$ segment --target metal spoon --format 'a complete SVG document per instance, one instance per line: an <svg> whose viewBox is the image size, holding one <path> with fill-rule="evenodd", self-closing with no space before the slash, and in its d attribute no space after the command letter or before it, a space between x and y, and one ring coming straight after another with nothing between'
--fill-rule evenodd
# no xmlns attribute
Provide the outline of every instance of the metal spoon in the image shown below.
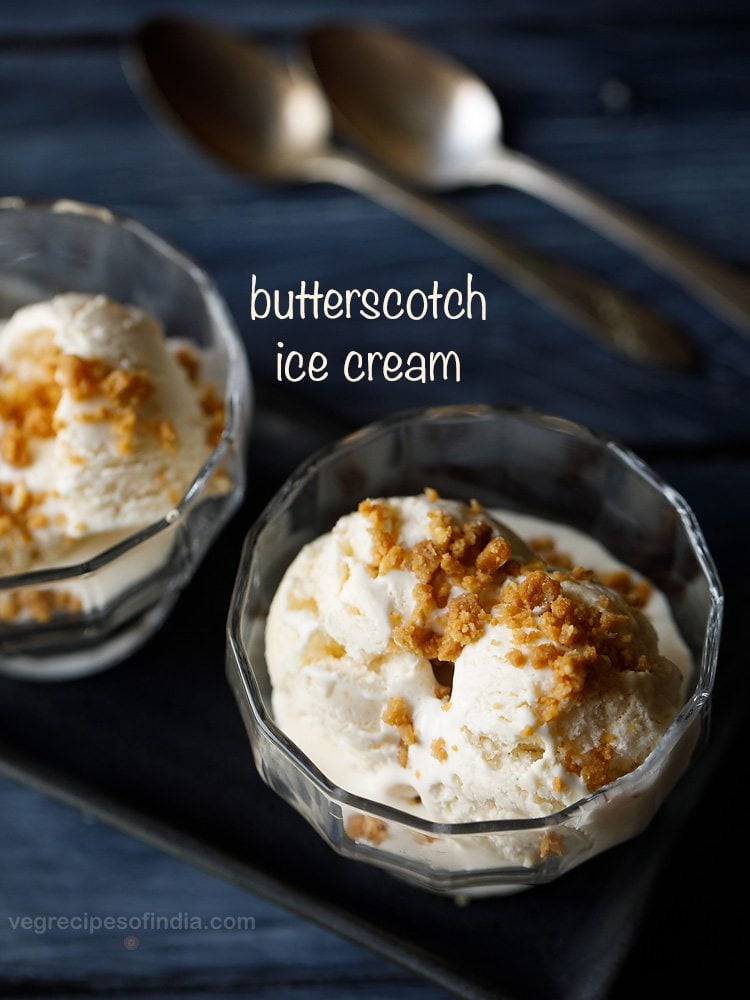
<svg viewBox="0 0 750 1000"><path fill-rule="evenodd" d="M312 30L308 36L309 49L316 71L343 125L370 152L390 168L419 185L440 188L472 184L481 185L496 183L519 189L560 209L646 260L739 329L750 334L750 281L738 272L530 158L507 148L502 141L502 113L494 96L481 79L451 59L377 26L341 23Z"/></svg>
<svg viewBox="0 0 750 1000"><path fill-rule="evenodd" d="M158 18L145 25L136 36L125 65L132 83L159 111L205 151L242 174L268 181L337 183L375 199L498 272L528 295L540 300L609 345L638 360L678 368L688 368L694 359L690 347L665 319L594 277L476 226L448 208L415 193L376 172L354 156L332 147L330 106L315 80L300 67L282 60L254 43L209 26L174 18Z"/></svg>

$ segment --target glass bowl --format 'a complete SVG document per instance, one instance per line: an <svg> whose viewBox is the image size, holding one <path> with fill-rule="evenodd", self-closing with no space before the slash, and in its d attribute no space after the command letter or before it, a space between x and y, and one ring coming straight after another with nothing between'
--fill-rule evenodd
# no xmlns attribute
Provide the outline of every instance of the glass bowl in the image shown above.
<svg viewBox="0 0 750 1000"><path fill-rule="evenodd" d="M554 879L593 855L641 831L688 764L707 712L717 658L722 606L721 588L699 527L685 501L627 449L574 423L528 411L463 405L410 412L367 427L312 457L286 482L252 529L244 547L228 622L228 674L247 728L257 768L265 782L303 815L329 844L341 854L377 865L417 885L438 892L463 895L498 894ZM486 508L502 507L564 523L589 533L617 557L649 578L664 592L695 665L684 707L650 756L639 768L556 814L535 819L438 824L337 788L274 722L269 676L264 655L264 628L270 603L284 572L303 545L331 528L340 515L354 511L362 498L419 494L427 485L447 498L478 499Z"/></svg>
<svg viewBox="0 0 750 1000"><path fill-rule="evenodd" d="M0 577L0 672L38 680L69 678L97 671L127 656L160 626L219 530L242 499L245 481L244 458L251 403L251 383L244 350L231 318L211 281L195 264L137 222L115 216L105 209L68 201L42 203L0 198L0 318L8 317L20 306L69 291L103 294L153 313L164 325L166 334L199 347L208 378L223 391L226 417L224 434L180 501L167 515L81 563ZM31 611L14 617L3 610L20 606ZM214 488L220 471L224 487Z"/></svg>

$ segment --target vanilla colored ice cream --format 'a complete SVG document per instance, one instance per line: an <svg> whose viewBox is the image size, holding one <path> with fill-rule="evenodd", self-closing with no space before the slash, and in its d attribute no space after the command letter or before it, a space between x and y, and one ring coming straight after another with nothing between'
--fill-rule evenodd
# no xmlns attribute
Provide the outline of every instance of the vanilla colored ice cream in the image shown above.
<svg viewBox="0 0 750 1000"><path fill-rule="evenodd" d="M330 779L346 790L440 823L524 818L551 815L640 766L664 735L683 704L691 658L671 619L665 598L586 535L565 527L518 514L445 500L429 489L424 495L364 501L356 512L341 518L331 532L306 545L286 572L273 601L266 628L266 657L273 686L273 710L279 726ZM354 825L353 832L380 843L386 829Z"/></svg>
<svg viewBox="0 0 750 1000"><path fill-rule="evenodd" d="M200 377L200 359L189 347L168 341L159 322L143 311L102 296L69 293L19 309L0 329L0 574L7 575L80 561L165 516L179 501L213 449L223 426L223 401ZM3 618L12 617L13 608L0 609Z"/></svg>

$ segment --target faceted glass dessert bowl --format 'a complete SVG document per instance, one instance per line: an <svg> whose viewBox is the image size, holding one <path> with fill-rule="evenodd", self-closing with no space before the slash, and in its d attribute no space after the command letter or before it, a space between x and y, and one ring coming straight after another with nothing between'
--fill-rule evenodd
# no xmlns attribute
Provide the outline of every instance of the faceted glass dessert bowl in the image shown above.
<svg viewBox="0 0 750 1000"><path fill-rule="evenodd" d="M8 319L19 307L67 292L101 294L154 315L163 325L167 339L174 337L198 352L207 377L223 398L225 414L224 432L180 500L163 518L130 534L82 562L0 577L0 673L36 680L64 679L91 673L126 657L162 624L217 533L241 501L245 485L245 450L252 400L250 376L243 346L224 304L208 276L187 258L136 221L117 217L105 209L68 201L42 203L0 198L0 319Z"/></svg>
<svg viewBox="0 0 750 1000"><path fill-rule="evenodd" d="M263 780L299 812L338 853L376 865L425 889L451 894L500 894L549 880L644 829L690 761L707 714L716 666L723 600L717 574L697 522L684 500L629 450L578 425L529 411L463 405L404 413L361 430L311 458L284 485L251 530L242 555L228 622L227 672L248 731L256 765ZM569 525L589 534L625 564L647 577L663 592L694 663L682 710L642 765L556 814L530 819L495 819L485 822L437 823L337 787L275 723L264 646L265 624L270 604L286 569L303 546L331 529L339 516L352 512L363 498L418 495L429 485L446 498L477 499L484 507L509 509Z"/></svg>

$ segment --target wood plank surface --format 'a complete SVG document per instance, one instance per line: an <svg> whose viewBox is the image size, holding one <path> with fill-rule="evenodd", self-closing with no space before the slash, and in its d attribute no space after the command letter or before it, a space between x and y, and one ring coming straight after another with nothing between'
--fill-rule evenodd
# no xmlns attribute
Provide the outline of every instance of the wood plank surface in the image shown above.
<svg viewBox="0 0 750 1000"><path fill-rule="evenodd" d="M750 343L649 269L573 222L521 195L494 188L445 194L446 200L536 246L583 265L665 310L689 330L702 355L702 368L690 376L671 375L618 360L482 269L374 204L332 187L271 189L226 174L150 121L127 84L121 65L122 48L132 28L165 5L151 0L0 4L0 194L80 198L134 216L177 244L207 268L225 295L245 339L253 370L262 382L273 386L276 341L305 350L322 349L338 362L348 350L418 350L453 347L461 353L464 374L460 386L351 385L340 379L291 391L296 398L351 425L403 408L464 400L519 404L557 412L624 439L663 461L667 474L683 452L708 458L683 480L688 499L697 506L711 543L729 548L724 525L741 523L749 485L742 460L750 444ZM256 2L173 3L172 9L212 18L285 46L317 18L354 16L402 25L416 37L448 51L482 74L503 101L508 141L734 264L750 268L750 7L740 0L646 2L642 0L532 0L494 4L472 0ZM0 996L204 996L422 998L442 996L438 988L316 926L5 779L0 784ZM331 287L400 287L461 284L468 269L488 298L488 323L251 323L247 308L251 272L268 288L290 289L314 278ZM125 947L123 932L13 931L9 917L46 914L135 916L150 911L218 916L251 915L257 920L254 932L168 931L139 935L137 947ZM710 492L713 478L732 487L720 507ZM614 80L624 101L615 109L606 100ZM663 901L658 920L675 919Z"/></svg>
<svg viewBox="0 0 750 1000"><path fill-rule="evenodd" d="M0 782L0 862L0 996L43 996L58 998L80 995L139 997L167 993L182 997L350 997L354 991L368 1000L386 1000L397 995L412 1000L439 996L439 991L388 962L259 898L204 873L32 791L5 779ZM98 927L97 918L128 924L124 929ZM57 926L59 918L79 919L82 929ZM31 916L35 925L26 930L16 921ZM242 918L251 929L235 929Z"/></svg>

